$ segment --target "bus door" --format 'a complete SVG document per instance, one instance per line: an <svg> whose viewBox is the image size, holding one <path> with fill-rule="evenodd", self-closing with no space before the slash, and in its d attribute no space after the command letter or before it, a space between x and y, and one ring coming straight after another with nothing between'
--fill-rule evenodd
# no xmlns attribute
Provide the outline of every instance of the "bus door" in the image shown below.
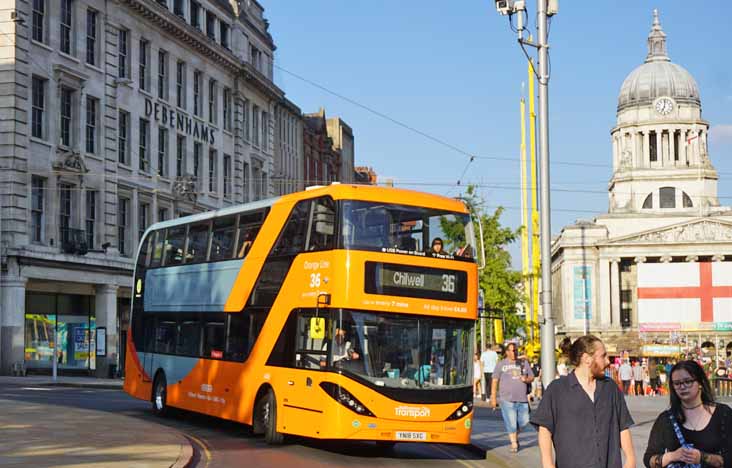
<svg viewBox="0 0 732 468"><path fill-rule="evenodd" d="M284 370L286 383L283 394L286 418L288 422L288 431L299 432L306 434L312 434L313 430L318 431L321 424L322 412L321 397L322 391L319 387L320 379L320 370L325 367L328 353L326 342L327 338L327 326L330 322L324 316L322 309L319 320L313 321L315 313L312 309L299 311L296 323L294 368Z"/></svg>
<svg viewBox="0 0 732 468"><path fill-rule="evenodd" d="M155 321L154 317L144 313L143 326L143 364L143 382L150 382L153 377L152 373L154 368L153 365L155 340Z"/></svg>

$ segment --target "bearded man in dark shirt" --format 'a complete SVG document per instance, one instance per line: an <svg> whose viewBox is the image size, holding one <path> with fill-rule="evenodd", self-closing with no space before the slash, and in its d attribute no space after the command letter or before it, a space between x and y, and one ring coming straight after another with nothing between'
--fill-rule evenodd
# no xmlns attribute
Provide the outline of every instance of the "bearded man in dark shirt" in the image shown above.
<svg viewBox="0 0 732 468"><path fill-rule="evenodd" d="M633 421L628 411L624 397L615 383L605 377L604 372L609 363L604 345L596 336L587 335L579 338L570 346L569 357L576 369L568 375L552 382L547 388L538 410L533 413L530 421L538 430L538 438L543 468L635 468L636 462L630 431ZM621 448L627 460L622 465ZM556 455L556 462L552 456L552 447Z"/></svg>

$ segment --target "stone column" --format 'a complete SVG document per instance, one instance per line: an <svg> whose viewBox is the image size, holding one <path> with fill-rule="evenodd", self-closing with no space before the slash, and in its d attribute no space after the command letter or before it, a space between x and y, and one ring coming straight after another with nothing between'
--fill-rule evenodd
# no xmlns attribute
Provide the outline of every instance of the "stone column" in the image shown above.
<svg viewBox="0 0 732 468"><path fill-rule="evenodd" d="M611 318L610 322L613 327L620 328L620 279L619 268L620 258L612 258L610 265L610 298Z"/></svg>
<svg viewBox="0 0 732 468"><path fill-rule="evenodd" d="M0 374L9 375L14 363L22 364L24 360L25 320L25 299L27 279L21 276L3 276L0 280L1 313L0 322Z"/></svg>
<svg viewBox="0 0 732 468"><path fill-rule="evenodd" d="M599 328L604 330L608 328L611 322L611 306L610 302L611 290L610 263L607 259L601 258L599 260L599 306Z"/></svg>
<svg viewBox="0 0 732 468"><path fill-rule="evenodd" d="M663 133L662 129L658 128L655 133L656 147L656 162L658 166L663 166L664 158L663 159L664 154L663 149L663 139L662 137Z"/></svg>
<svg viewBox="0 0 732 468"><path fill-rule="evenodd" d="M631 162L633 168L638 167L640 162L639 158L638 137L638 132L634 130L631 134L632 151Z"/></svg>
<svg viewBox="0 0 732 468"><path fill-rule="evenodd" d="M642 132L643 138L643 163L641 167L647 168L650 167L650 146L649 144L650 140L650 136L648 131Z"/></svg>
<svg viewBox="0 0 732 468"><path fill-rule="evenodd" d="M670 166L675 166L679 163L675 159L674 155L676 150L675 147L675 138L677 130L671 129L669 135L669 156Z"/></svg>
<svg viewBox="0 0 732 468"><path fill-rule="evenodd" d="M106 356L102 357L97 357L95 375L98 377L108 377L110 364L118 365L118 353L117 306L117 295L118 285L104 285L96 285L95 307L96 315L96 323L97 327L106 327Z"/></svg>
<svg viewBox="0 0 732 468"><path fill-rule="evenodd" d="M42 192L45 200L45 210L44 215L46 228L45 235L50 245L54 247L60 248L61 244L61 240L58 225L59 204L58 187L58 176L52 174L47 180L47 186L48 190Z"/></svg>

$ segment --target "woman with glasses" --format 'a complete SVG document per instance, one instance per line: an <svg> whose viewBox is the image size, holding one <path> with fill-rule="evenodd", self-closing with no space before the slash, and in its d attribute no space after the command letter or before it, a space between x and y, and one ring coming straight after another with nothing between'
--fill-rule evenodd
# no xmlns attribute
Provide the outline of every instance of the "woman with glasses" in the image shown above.
<svg viewBox="0 0 732 468"><path fill-rule="evenodd" d="M732 467L732 409L723 404L715 402L710 383L703 369L697 362L689 360L679 362L672 367L670 374L670 409L661 413L655 422L650 434L644 461L645 466L650 468L667 467L716 467L725 468Z"/></svg>
<svg viewBox="0 0 732 468"><path fill-rule="evenodd" d="M491 408L495 408L497 391L499 390L500 405L505 427L511 444L511 452L516 453L519 449L518 432L529 423L529 409L526 384L530 384L534 378L534 374L527 360L519 358L516 343L509 343L505 349L505 358L497 363L492 376L492 384L490 403Z"/></svg>

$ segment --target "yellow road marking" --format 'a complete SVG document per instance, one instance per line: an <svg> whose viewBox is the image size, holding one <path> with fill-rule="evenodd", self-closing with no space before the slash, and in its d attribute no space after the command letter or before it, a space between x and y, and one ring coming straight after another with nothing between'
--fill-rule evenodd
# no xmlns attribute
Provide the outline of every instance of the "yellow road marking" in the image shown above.
<svg viewBox="0 0 732 468"><path fill-rule="evenodd" d="M209 449L206 443L201 439L197 438L197 437L190 434L187 434L188 437L192 439L203 449L203 453L206 459L205 462L205 467L207 468L212 457Z"/></svg>

